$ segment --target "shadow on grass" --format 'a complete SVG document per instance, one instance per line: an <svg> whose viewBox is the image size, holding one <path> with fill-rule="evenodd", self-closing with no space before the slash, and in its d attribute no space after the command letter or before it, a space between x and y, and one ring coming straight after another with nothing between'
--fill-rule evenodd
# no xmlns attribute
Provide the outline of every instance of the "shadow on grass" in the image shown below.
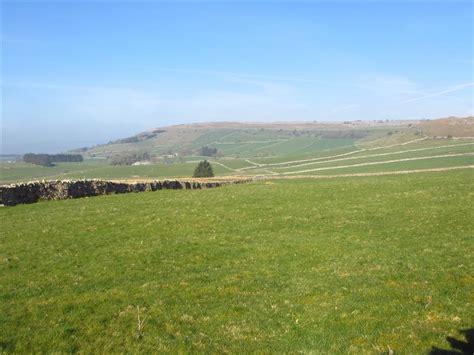
<svg viewBox="0 0 474 355"><path fill-rule="evenodd" d="M474 353L474 328L469 329L461 330L459 331L464 337L467 340L465 341L451 337L447 337L446 339L450 345L452 349L441 349L436 347L432 347L431 352L430 350L429 355L462 355L466 354L473 355Z"/></svg>

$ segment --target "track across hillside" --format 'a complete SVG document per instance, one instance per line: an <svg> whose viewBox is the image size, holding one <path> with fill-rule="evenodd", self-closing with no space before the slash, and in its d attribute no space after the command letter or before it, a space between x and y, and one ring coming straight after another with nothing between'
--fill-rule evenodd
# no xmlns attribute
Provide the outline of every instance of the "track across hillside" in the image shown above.
<svg viewBox="0 0 474 355"><path fill-rule="evenodd" d="M469 165L465 166L458 166L442 168L419 169L403 170L382 172L368 173L339 174L335 175L307 175L285 176L280 175L276 176L261 176L257 177L257 180L262 179L323 179L331 179L347 177L363 177L378 176L397 175L401 175L419 173L441 172L457 170L463 170L474 169L474 165Z"/></svg>
<svg viewBox="0 0 474 355"><path fill-rule="evenodd" d="M252 165L233 170L237 173L242 173L246 175L269 175L273 177L279 175L299 175L314 172L358 168L387 165L439 159L444 162L439 166L433 166L427 168L452 168L453 163L446 162L446 159L466 159L466 165L470 165L470 160L474 154L474 142L468 141L463 143L453 142L453 144L439 144L439 140L429 140L425 137L422 138L394 145L365 149L360 149L344 153L330 155L322 157L309 158L305 159L295 159L273 163L257 163L247 159L246 161ZM397 147L405 147L410 145L415 146L409 149L403 149L393 150ZM411 169L394 169L397 171L403 171ZM415 166L413 170L419 170ZM355 162L350 165L349 162ZM429 146L425 146L428 142ZM306 167L308 169L300 169Z"/></svg>

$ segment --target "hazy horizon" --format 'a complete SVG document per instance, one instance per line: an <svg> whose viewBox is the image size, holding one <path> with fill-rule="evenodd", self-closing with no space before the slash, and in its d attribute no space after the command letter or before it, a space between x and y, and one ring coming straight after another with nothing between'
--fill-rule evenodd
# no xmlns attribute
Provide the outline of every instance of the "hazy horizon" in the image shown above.
<svg viewBox="0 0 474 355"><path fill-rule="evenodd" d="M473 115L474 89L472 39L473 5L469 2L384 3L380 2L324 3L138 3L26 3L4 2L2 6L2 122L1 153L54 152L103 143L156 127L176 124L215 121L332 121L420 119Z"/></svg>

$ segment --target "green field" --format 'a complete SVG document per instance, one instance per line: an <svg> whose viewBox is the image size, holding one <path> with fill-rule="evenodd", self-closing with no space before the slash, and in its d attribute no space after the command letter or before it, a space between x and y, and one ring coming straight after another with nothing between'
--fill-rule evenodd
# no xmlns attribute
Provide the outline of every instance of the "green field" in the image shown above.
<svg viewBox="0 0 474 355"><path fill-rule="evenodd" d="M0 163L1 174L0 183L4 184L22 181L28 181L42 179L50 180L61 179L91 179L95 178L108 179L170 178L173 177L191 177L194 169L197 163L189 163L157 164L137 166L112 166L105 160L98 161L90 160L86 160L81 163L58 163L53 167L44 167L23 163ZM232 171L216 164L212 167L218 176Z"/></svg>
<svg viewBox="0 0 474 355"><path fill-rule="evenodd" d="M398 176L262 181L207 190L164 191L47 202L0 209L1 273L0 347L3 351L108 353L113 352L241 352L385 353L424 354L433 346L449 348L445 336L460 337L458 331L474 326L474 247L473 170ZM144 325L138 330L138 306Z"/></svg>
<svg viewBox="0 0 474 355"><path fill-rule="evenodd" d="M228 123L208 123L163 127L158 134L149 135L149 131L145 136L140 134L129 138L133 140L129 144L121 140L87 148L82 153L88 157L106 157L124 152L141 152L145 151L153 155L178 154L183 157L190 153L194 155L204 146L217 148L221 156L236 158L296 156L307 154L312 154L325 149L333 149L344 146L353 146L357 141L364 145L366 140L370 142L376 139L382 144L388 132L396 132L397 142L414 139L416 130L406 128L409 124L397 123L397 128L389 127L375 127L369 126L361 128L336 123L330 124L303 123L299 124L276 124Z"/></svg>
<svg viewBox="0 0 474 355"><path fill-rule="evenodd" d="M317 143L311 145L315 150L309 153L306 149L298 149L300 138L291 141L295 145L290 149L290 142L283 142L286 146L286 153L278 157L258 158L258 150L253 150L254 158L185 156L179 161L138 166L111 166L106 159L86 159L80 163L58 163L53 167L42 167L20 162L14 163L0 163L0 184L41 179L51 180L56 179L90 179L94 178L109 179L155 179L179 177L184 178L192 176L194 168L201 159L209 159L213 165L216 176L257 176L266 175L270 176L309 175L339 175L355 173L370 173L437 168L446 168L474 165L474 141L470 139L426 139L393 144L392 140L387 146L367 148L346 145L347 141L343 139L317 139Z"/></svg>
<svg viewBox="0 0 474 355"><path fill-rule="evenodd" d="M0 162L0 184L5 184L35 180L78 179L145 179L190 178L199 161L206 159L210 160L216 176L279 176L369 174L413 170L474 166L474 141L471 137L472 119L452 119L447 126L442 119L429 124L435 127L437 121L446 135L436 138L422 134L423 121L416 126L403 122L377 125L366 123L361 126L337 123L328 124L308 123L281 124L275 123L262 124L242 123L209 123L172 126L101 145L85 148L78 151L86 158L80 163L58 163L52 167L44 167L18 162L12 163ZM129 166L110 166L110 158L117 154L146 153L151 157L151 165ZM214 157L207 157L200 155L204 146L218 149ZM453 138L449 133L461 135ZM455 127L456 131L451 132L449 127Z"/></svg>

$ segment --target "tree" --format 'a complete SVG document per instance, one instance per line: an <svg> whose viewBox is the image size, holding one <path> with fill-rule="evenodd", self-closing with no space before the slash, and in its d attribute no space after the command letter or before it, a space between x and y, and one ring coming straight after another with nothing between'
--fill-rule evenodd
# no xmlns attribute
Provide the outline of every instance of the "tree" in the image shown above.
<svg viewBox="0 0 474 355"><path fill-rule="evenodd" d="M197 178L202 177L213 177L214 175L212 167L210 163L206 160L199 162L194 171L193 177Z"/></svg>
<svg viewBox="0 0 474 355"><path fill-rule="evenodd" d="M200 155L205 156L215 156L217 153L217 148L207 147L209 146L203 146L200 151Z"/></svg>
<svg viewBox="0 0 474 355"><path fill-rule="evenodd" d="M82 162L83 160L82 155L76 154L56 154L52 155L46 154L40 154L28 153L23 156L23 160L28 163L44 166L53 166L55 162Z"/></svg>
<svg viewBox="0 0 474 355"><path fill-rule="evenodd" d="M57 154L53 155L50 155L50 158L52 162L82 162L83 160L83 156L79 154Z"/></svg>
<svg viewBox="0 0 474 355"><path fill-rule="evenodd" d="M53 166L51 159L51 157L47 154L40 154L28 153L23 156L23 160L24 162L47 167Z"/></svg>
<svg viewBox="0 0 474 355"><path fill-rule="evenodd" d="M146 152L142 152L144 153L127 153L117 154L113 156L109 159L111 165L119 166L124 165L131 165L136 162L141 161L146 161L150 160L150 155Z"/></svg>

